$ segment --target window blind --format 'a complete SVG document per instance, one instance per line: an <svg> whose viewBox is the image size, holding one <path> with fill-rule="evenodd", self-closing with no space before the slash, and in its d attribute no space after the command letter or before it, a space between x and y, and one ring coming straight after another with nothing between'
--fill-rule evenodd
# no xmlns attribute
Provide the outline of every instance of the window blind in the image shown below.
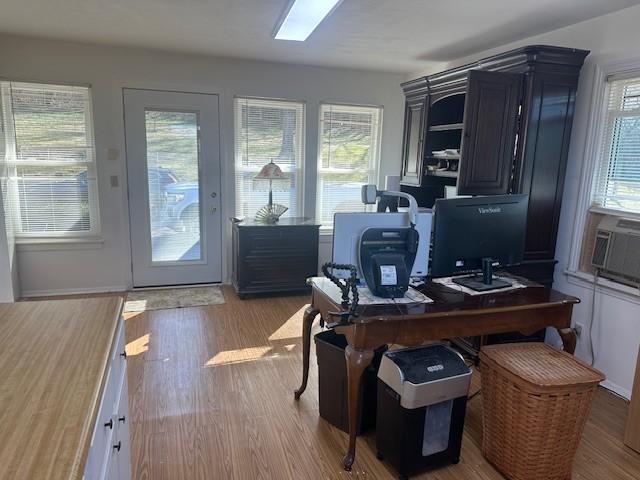
<svg viewBox="0 0 640 480"><path fill-rule="evenodd" d="M600 161L596 173L593 204L611 209L633 212L640 212L640 78L610 79L608 85L608 95L602 139L600 149Z"/></svg>
<svg viewBox="0 0 640 480"><path fill-rule="evenodd" d="M236 216L253 217L257 210L268 203L268 189L269 185L267 181L254 180L255 176L265 164L274 161L288 176L290 181L274 183L273 201L289 208L285 216L302 216L302 167L304 160L305 106L303 102L252 98L235 98L235 190Z"/></svg>
<svg viewBox="0 0 640 480"><path fill-rule="evenodd" d="M361 201L361 186L370 183L376 183L379 161L382 108L374 107L322 104L320 110L320 133L318 162L317 209L316 218L324 228L332 227L334 212L344 212L363 211L364 207Z"/></svg>
<svg viewBox="0 0 640 480"><path fill-rule="evenodd" d="M2 86L0 83L0 197L1 201L0 210L0 216L4 217L5 229L9 255L10 267L13 267L14 255L14 243L15 237L14 224L14 220L12 216L13 209L10 203L9 190L9 171L7 163L7 143L6 138L8 123L3 113L4 109L2 107L5 96L2 91Z"/></svg>
<svg viewBox="0 0 640 480"><path fill-rule="evenodd" d="M8 172L7 201L11 207L16 235L25 236L68 236L97 234L97 189L90 95L89 87L63 86L27 83L3 82L2 86L5 147L5 161Z"/></svg>

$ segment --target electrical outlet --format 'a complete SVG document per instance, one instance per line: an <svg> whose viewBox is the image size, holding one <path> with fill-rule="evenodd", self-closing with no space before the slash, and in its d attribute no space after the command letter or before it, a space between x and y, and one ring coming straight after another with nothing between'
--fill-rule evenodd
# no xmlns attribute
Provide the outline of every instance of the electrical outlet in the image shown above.
<svg viewBox="0 0 640 480"><path fill-rule="evenodd" d="M577 337L580 337L582 333L584 326L582 323L576 323L574 328L575 334L576 332Z"/></svg>

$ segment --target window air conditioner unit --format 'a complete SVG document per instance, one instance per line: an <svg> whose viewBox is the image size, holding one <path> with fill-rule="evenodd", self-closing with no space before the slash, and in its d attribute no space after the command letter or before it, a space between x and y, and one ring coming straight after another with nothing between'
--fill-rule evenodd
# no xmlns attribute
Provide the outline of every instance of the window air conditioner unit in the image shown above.
<svg viewBox="0 0 640 480"><path fill-rule="evenodd" d="M640 285L640 221L612 216L606 216L598 223L591 264L600 270L600 276L635 287Z"/></svg>

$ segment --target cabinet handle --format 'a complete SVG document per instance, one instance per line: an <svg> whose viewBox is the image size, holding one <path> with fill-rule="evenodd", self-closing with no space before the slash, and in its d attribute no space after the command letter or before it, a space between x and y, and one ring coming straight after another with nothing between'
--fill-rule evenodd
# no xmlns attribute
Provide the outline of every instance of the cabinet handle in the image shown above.
<svg viewBox="0 0 640 480"><path fill-rule="evenodd" d="M126 418L123 414L123 416L118 418L118 421L124 423L125 423L126 419Z"/></svg>
<svg viewBox="0 0 640 480"><path fill-rule="evenodd" d="M114 449L119 452L121 448L121 441L120 441L115 445L113 446L113 450Z"/></svg>
<svg viewBox="0 0 640 480"><path fill-rule="evenodd" d="M127 358L126 350L124 351L119 355L125 359Z"/></svg>
<svg viewBox="0 0 640 480"><path fill-rule="evenodd" d="M104 427L108 427L110 429L114 428L113 427L113 419L110 419L109 422L106 423L105 422Z"/></svg>

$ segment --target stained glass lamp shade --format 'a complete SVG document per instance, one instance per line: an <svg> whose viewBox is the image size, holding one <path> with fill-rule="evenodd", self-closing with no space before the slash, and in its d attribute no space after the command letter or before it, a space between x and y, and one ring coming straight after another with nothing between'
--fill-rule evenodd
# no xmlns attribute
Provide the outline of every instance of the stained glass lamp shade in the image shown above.
<svg viewBox="0 0 640 480"><path fill-rule="evenodd" d="M273 203L273 193L274 182L277 187L283 187L288 184L289 178L281 169L278 165L271 161L262 167L259 173L254 177L254 181L268 181L269 191L268 204L260 209L256 214L256 219L261 220L267 223L276 223L281 215L287 211L288 207L278 204Z"/></svg>

